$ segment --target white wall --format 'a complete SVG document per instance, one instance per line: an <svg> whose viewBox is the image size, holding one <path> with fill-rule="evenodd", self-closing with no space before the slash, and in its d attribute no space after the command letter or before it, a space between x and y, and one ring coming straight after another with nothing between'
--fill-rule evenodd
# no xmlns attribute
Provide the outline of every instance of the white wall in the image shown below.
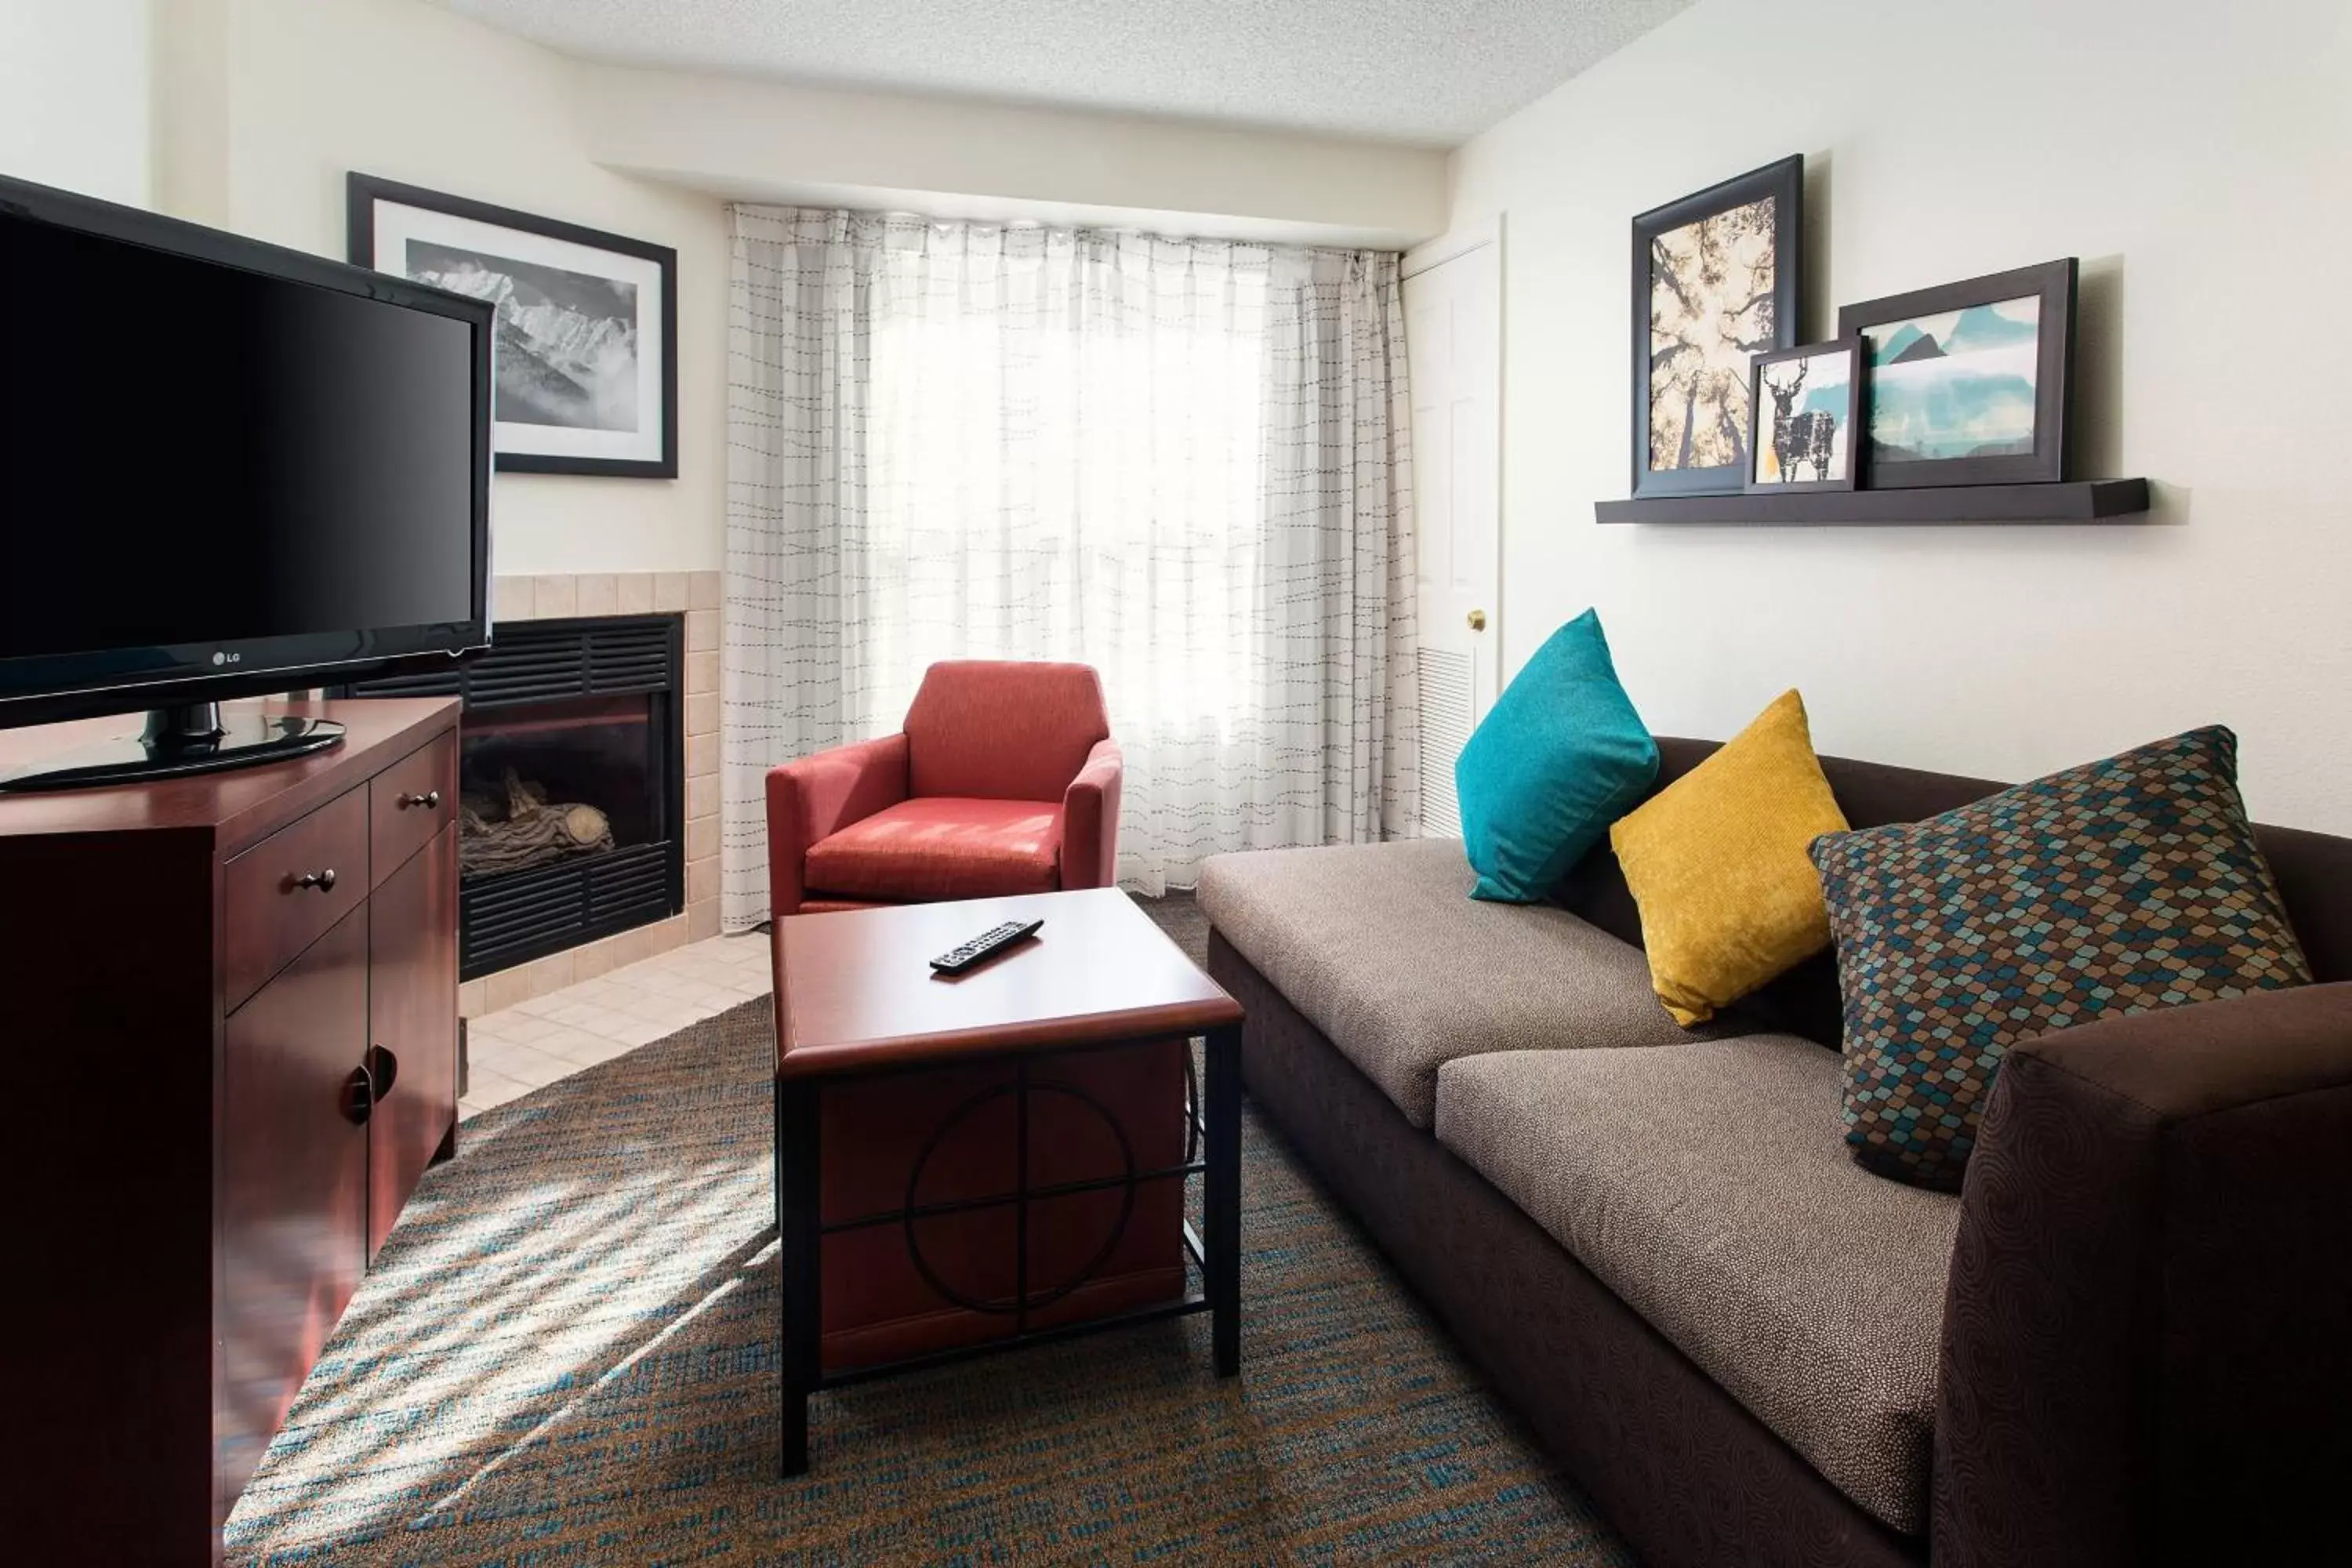
<svg viewBox="0 0 2352 1568"><path fill-rule="evenodd" d="M149 0L6 0L0 4L0 173L118 202L144 206L152 198L151 46Z"/></svg>
<svg viewBox="0 0 2352 1568"><path fill-rule="evenodd" d="M1432 150L1150 120L819 89L688 73L583 67L581 83L593 155L609 166L636 170L738 199L829 205L992 219L1016 216L1265 240L1402 248L1438 232L1444 224L1446 155Z"/></svg>
<svg viewBox="0 0 2352 1568"><path fill-rule="evenodd" d="M1452 167L1455 222L1507 212L1504 654L1514 668L1561 619L1597 604L1633 697L1657 731L1726 736L1788 685L1803 689L1823 752L2020 779L2211 721L2238 730L2249 805L2264 819L2352 833L2352 515L2337 467L2352 446L2342 281L2352 249L2352 9L2328 0L2255 5L2044 0L1706 0L1460 150ZM1837 305L2066 255L2082 257L2081 473L2150 476L2161 499L2152 523L2121 527L1749 530L1596 526L1591 504L1629 489L1629 220L1633 214L1794 151L1809 159L1807 338L1831 336Z"/></svg>
<svg viewBox="0 0 2352 1568"><path fill-rule="evenodd" d="M675 247L678 252L680 479L665 481L502 474L493 491L498 569L502 574L717 568L722 557L725 418L723 374L728 237L719 200L616 174L594 164L585 152L571 61L417 0L169 0L175 10L165 33L163 103L169 132L164 205L259 238L338 257L345 255L345 174L355 170Z"/></svg>

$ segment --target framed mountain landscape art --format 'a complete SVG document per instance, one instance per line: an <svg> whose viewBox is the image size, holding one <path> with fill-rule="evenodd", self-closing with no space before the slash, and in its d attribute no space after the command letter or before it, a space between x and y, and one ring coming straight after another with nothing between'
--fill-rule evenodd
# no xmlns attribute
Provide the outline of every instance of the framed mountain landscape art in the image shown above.
<svg viewBox="0 0 2352 1568"><path fill-rule="evenodd" d="M1739 493L1748 470L1750 356L1796 343L1801 253L1803 159L1800 154L1753 171L1636 216L1633 225L1633 494L1636 497Z"/></svg>
<svg viewBox="0 0 2352 1568"><path fill-rule="evenodd" d="M498 310L493 414L496 467L502 471L656 478L677 478L676 251L667 247L353 173L347 184L349 258L356 264L496 302Z"/></svg>
<svg viewBox="0 0 2352 1568"><path fill-rule="evenodd" d="M1875 489L2063 480L2071 472L2070 390L2074 369L2077 260L2071 258L1840 309L1839 335L1863 339L1869 364L1866 395L1868 484Z"/></svg>

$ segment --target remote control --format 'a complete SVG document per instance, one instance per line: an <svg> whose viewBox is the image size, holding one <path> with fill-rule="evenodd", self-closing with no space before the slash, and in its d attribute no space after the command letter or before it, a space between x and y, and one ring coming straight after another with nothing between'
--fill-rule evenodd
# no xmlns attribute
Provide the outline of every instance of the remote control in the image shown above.
<svg viewBox="0 0 2352 1568"><path fill-rule="evenodd" d="M1026 921L1007 921L984 932L929 961L930 967L943 974L955 974L971 968L1006 946L1028 937L1043 927L1043 920L1033 920Z"/></svg>

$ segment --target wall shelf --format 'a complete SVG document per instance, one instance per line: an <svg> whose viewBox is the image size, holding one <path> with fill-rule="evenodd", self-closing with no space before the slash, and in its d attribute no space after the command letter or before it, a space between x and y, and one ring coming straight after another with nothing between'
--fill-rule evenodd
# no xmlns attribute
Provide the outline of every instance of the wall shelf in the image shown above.
<svg viewBox="0 0 2352 1568"><path fill-rule="evenodd" d="M1895 525L1990 523L2042 523L2139 521L2149 509L2148 485L2145 478L2029 484L1673 497L1596 502L1596 521L1602 524Z"/></svg>

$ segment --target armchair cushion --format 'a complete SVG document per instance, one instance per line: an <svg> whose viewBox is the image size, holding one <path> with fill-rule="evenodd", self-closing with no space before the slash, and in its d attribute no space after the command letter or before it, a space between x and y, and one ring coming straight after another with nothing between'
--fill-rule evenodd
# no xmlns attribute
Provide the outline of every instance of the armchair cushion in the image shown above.
<svg viewBox="0 0 2352 1568"><path fill-rule="evenodd" d="M1058 802L1088 759L1091 749L1111 732L1099 679L1092 668L1080 664L1023 661L950 660L929 667L903 724L909 744L909 795Z"/></svg>
<svg viewBox="0 0 2352 1568"><path fill-rule="evenodd" d="M1056 889L1064 811L1055 803L962 797L926 797L901 802L853 823L813 845L806 853L805 883L811 893L898 901L926 901L1050 891Z"/></svg>

